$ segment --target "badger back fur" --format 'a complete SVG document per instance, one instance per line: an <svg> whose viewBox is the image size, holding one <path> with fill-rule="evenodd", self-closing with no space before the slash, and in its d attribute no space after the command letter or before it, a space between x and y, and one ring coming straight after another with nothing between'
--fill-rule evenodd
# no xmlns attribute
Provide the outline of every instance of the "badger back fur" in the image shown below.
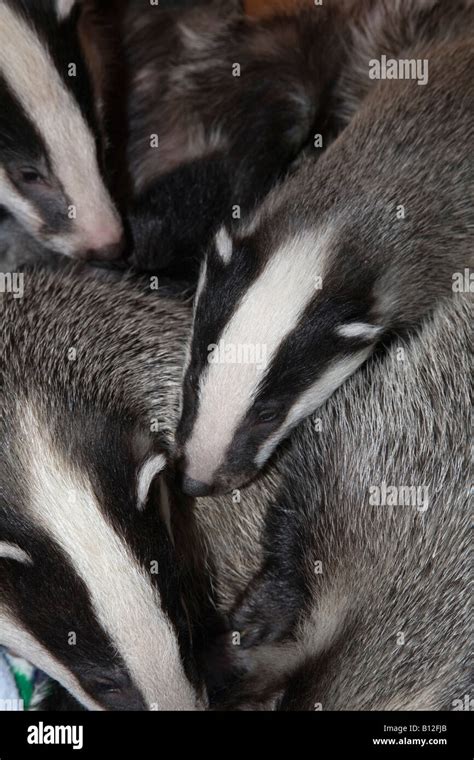
<svg viewBox="0 0 474 760"><path fill-rule="evenodd" d="M67 256L112 258L119 254L122 232L121 222L104 183L102 152L99 139L100 105L103 82L100 76L99 55L91 34L90 12L87 7L82 17L79 3L60 0L29 2L25 0L3 0L0 4L0 212L9 215L40 244Z"/></svg>
<svg viewBox="0 0 474 760"><path fill-rule="evenodd" d="M467 455L469 310L466 298L441 304L416 336L395 343L387 354L378 355L334 394L317 418L304 422L294 433L273 463L254 483L229 497L199 499L193 509L181 510L176 490L162 473L178 414L179 383L190 319L187 307L138 290L131 281L99 283L77 272L25 274L24 297L1 296L0 640L50 673L83 704L91 708L194 709L202 691L190 651L188 619L210 687L218 686L215 706L344 709L441 708L468 691L466 667L467 618ZM378 503L372 497L394 487L422 497L407 504ZM228 621L231 634L219 634L210 646L209 605ZM158 575L149 570L158 561Z"/></svg>
<svg viewBox="0 0 474 760"><path fill-rule="evenodd" d="M162 268L173 261L183 267L186 259L197 261L221 223L246 216L280 176L284 175L303 147L309 143L314 154L322 150L313 146L314 132L323 132L325 146L337 130L331 105L332 91L345 57L344 39L346 32L337 3L310 7L299 15L277 17L260 22L247 18L236 2L208 2L183 10L167 11L137 3L130 3L124 18L124 50L129 81L128 114L129 130L128 159L134 198L131 211L131 227L135 245L134 265L142 269Z"/></svg>
<svg viewBox="0 0 474 760"><path fill-rule="evenodd" d="M454 279L471 264L474 235L474 174L470 152L473 136L474 89L471 74L474 63L474 8L466 5L452 40L453 23L443 27L441 9L451 21L451 6L433 3L438 12L430 46L423 35L407 48L405 39L392 42L393 55L429 61L429 82L424 86L410 79L376 81L348 125L317 161L307 157L288 180L272 191L250 224L221 229L204 263L198 288L191 351L184 384L183 412L177 434L185 491L196 496L235 488L253 477L292 428L330 396L334 389L362 364L382 338L416 326L443 294L451 293ZM395 4L407 12L406 28L418 28L412 2ZM392 30L390 10L385 5L387 29ZM384 38L380 40L379 54L386 50ZM421 15L420 26L425 29L425 14Z"/></svg>
<svg viewBox="0 0 474 760"><path fill-rule="evenodd" d="M82 704L93 709L196 709L202 702L190 650L190 634L171 537L167 484L163 475L175 420L182 360L189 321L186 308L137 289L132 283L97 282L79 270L54 274L26 270L22 293L4 293L0 301L0 641L59 681ZM163 374L157 384L156 370Z"/></svg>
<svg viewBox="0 0 474 760"><path fill-rule="evenodd" d="M237 685L226 694L220 679L215 705L248 709L313 710L453 710L472 689L469 655L470 550L469 475L470 363L472 299L465 297L443 301L414 337L396 341L387 354L376 356L333 395L319 413L298 426L272 470L240 492L238 504L230 497L198 499L194 510L211 563L218 567L215 582L223 611L230 616L229 633L218 637L211 662L237 674Z"/></svg>

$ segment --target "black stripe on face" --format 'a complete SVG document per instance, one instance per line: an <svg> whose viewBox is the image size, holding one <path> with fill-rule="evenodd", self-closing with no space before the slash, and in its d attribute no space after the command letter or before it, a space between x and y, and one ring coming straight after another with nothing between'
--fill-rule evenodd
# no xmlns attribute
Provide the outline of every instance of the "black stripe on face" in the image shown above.
<svg viewBox="0 0 474 760"><path fill-rule="evenodd" d="M345 338L337 334L336 327L351 321L367 321L368 304L362 300L350 301L326 298L312 302L305 311L296 328L281 345L259 389L253 410L265 408L267 404L276 403L281 412L279 416L281 423L295 400L326 372L332 362L351 355L371 343L361 338Z"/></svg>
<svg viewBox="0 0 474 760"><path fill-rule="evenodd" d="M3 77L0 74L0 163L8 166L9 162L21 160L26 162L44 160L47 155L45 146L40 135Z"/></svg>
<svg viewBox="0 0 474 760"><path fill-rule="evenodd" d="M143 569L146 576L159 593L163 611L174 628L181 653L184 668L189 679L194 680L195 674L188 622L182 602L182 592L178 566L168 530L160 516L159 504L163 497L161 480L157 477L150 487L149 497L144 507L139 509L137 503L137 479L142 465L151 455L168 452L165 440L155 439L138 431L135 422L137 415L125 409L117 410L113 418L94 404L94 409L81 409L77 406L74 412L74 426L70 427L70 412L59 415L56 422L56 441L67 442L67 449L63 454L72 465L87 473L105 519L122 539Z"/></svg>
<svg viewBox="0 0 474 760"><path fill-rule="evenodd" d="M66 213L69 201L58 181L53 175L47 149L40 134L5 80L0 75L0 162L15 190L33 206L42 222L41 234L67 232L73 224ZM25 170L39 172L46 182L29 182L24 179Z"/></svg>
<svg viewBox="0 0 474 760"><path fill-rule="evenodd" d="M283 424L291 408L301 395L322 377L333 362L348 358L358 351L370 345L371 341L360 338L345 338L337 334L335 327L353 321L368 321L373 305L372 290L373 279L368 272L360 276L352 270L345 278L343 270L337 280L334 272L327 276L323 291L309 303L297 326L282 343L261 383L255 400L237 429L227 452L225 462L215 475L214 488L219 491L237 487L256 475L255 459L260 448Z"/></svg>
<svg viewBox="0 0 474 760"><path fill-rule="evenodd" d="M340 250L329 271L323 279L323 287L308 304L296 327L281 344L259 388L255 402L242 426L243 430L257 420L259 411L266 408L279 410L272 424L271 433L281 425L296 399L324 374L333 361L350 356L372 342L361 338L344 338L336 332L337 327L352 322L370 322L374 307L373 289L377 275L368 267L358 266L356 251L352 251L351 243L344 244L341 233Z"/></svg>
<svg viewBox="0 0 474 760"><path fill-rule="evenodd" d="M207 270L206 281L196 309L191 347L191 359L183 382L182 413L176 435L178 447L184 444L192 429L198 410L198 389L200 378L207 369L209 352L208 346L218 342L223 331L249 287L256 280L265 264L265 258L259 251L255 237L239 240L235 245L230 262L226 265L219 256L213 243L207 257Z"/></svg>
<svg viewBox="0 0 474 760"><path fill-rule="evenodd" d="M86 585L78 575L59 546L40 530L25 520L18 490L8 488L8 503L0 498L0 540L16 544L32 558L32 564L0 557L0 603L12 611L12 617L77 678L83 689L95 700L108 709L144 709L144 702L133 683L125 665L95 615ZM2 488L6 488L6 479L2 475Z"/></svg>

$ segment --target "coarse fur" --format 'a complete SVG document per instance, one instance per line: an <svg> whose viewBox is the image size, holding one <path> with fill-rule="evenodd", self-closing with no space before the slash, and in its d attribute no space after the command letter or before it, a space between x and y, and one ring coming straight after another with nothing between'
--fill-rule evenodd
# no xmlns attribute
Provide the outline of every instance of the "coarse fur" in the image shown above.
<svg viewBox="0 0 474 760"><path fill-rule="evenodd" d="M190 8L166 10L148 4L128 3L123 17L123 43L128 81L128 163L133 194L129 220L135 249L132 259L136 269L147 270L198 265L204 251L221 224L236 218L245 218L280 177L284 176L305 146L310 145L313 153L322 153L322 148L313 146L314 132L323 133L325 147L337 131L331 94L346 56L344 41L347 31L336 3L310 7L299 15L282 15L259 22L247 17L237 2L204 2Z"/></svg>
<svg viewBox="0 0 474 760"><path fill-rule="evenodd" d="M441 303L417 334L396 342L349 379L317 414L297 428L273 462L251 485L228 496L202 498L187 504L169 477L163 480L163 457L169 454L178 414L180 381L190 320L189 306L166 299L131 279L101 283L77 269L53 274L25 271L24 298L2 295L0 546L0 640L45 669L83 704L93 709L191 708L199 704L201 675L196 674L189 646L189 623L199 667L204 671L215 708L262 709L382 709L445 708L469 690L467 669L467 463L470 301L466 295ZM385 482L391 486L428 488L427 509L423 504L371 505L371 490ZM160 656L166 620L177 642L172 675ZM179 678L179 658L196 691ZM149 623L128 630L128 614ZM150 574L150 563L158 560L159 575ZM68 645L71 632L76 634L77 646ZM151 626L155 648L145 637Z"/></svg>
<svg viewBox="0 0 474 760"><path fill-rule="evenodd" d="M381 340L417 325L442 295L451 293L454 277L472 263L474 232L474 174L470 153L474 132L472 116L474 105L473 69L474 9L465 15L457 39L412 46L410 55L429 60L429 82L424 86L407 79L376 81L350 122L317 162L307 157L293 174L269 195L251 223L227 229L225 256L217 243L208 255L196 307L190 356L184 386L182 416L178 430L178 452L185 491L196 496L236 488L253 477L292 428L321 404L370 354ZM449 21L451 11L444 6Z"/></svg>
<svg viewBox="0 0 474 760"><path fill-rule="evenodd" d="M466 295L443 301L415 336L394 342L388 353L377 355L343 385L316 415L302 423L289 439L275 466L280 484L269 488L269 471L240 492L240 504L225 496L197 499L195 511L205 545L219 568L217 587L225 613L229 615L229 633L217 636L210 661L224 671L213 701L216 708L300 710L451 710L463 696L472 692L472 673L469 668L470 538L469 492L470 368L472 296ZM244 591L245 577L250 579L255 563L247 558L264 553L260 566ZM395 497L380 497L382 484L395 488ZM233 668L236 679L230 689L222 688ZM245 553L234 550L239 540L246 543ZM252 502L260 508L252 519ZM238 585L232 577L240 573Z"/></svg>
<svg viewBox="0 0 474 760"><path fill-rule="evenodd" d="M189 322L188 309L178 302L167 302L145 285L139 287L129 280L98 282L83 268L51 274L46 271L25 270L22 298L4 292L0 302L0 441L1 463L0 500L0 642L46 671L84 705L92 709L196 709L203 705L191 651L190 632L170 530L166 478L162 473L176 420L182 360ZM157 384L155 369L162 367L161 381Z"/></svg>

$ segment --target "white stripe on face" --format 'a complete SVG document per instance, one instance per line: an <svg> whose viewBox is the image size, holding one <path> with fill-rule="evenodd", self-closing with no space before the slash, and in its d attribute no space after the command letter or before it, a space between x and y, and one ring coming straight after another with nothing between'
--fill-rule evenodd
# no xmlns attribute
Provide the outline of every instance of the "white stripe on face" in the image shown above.
<svg viewBox="0 0 474 760"><path fill-rule="evenodd" d="M33 234L38 233L42 224L42 220L34 206L17 191L8 176L4 169L0 165L0 204L10 211L21 224L29 229Z"/></svg>
<svg viewBox="0 0 474 760"><path fill-rule="evenodd" d="M144 570L129 550L125 542L111 527L102 514L90 483L84 474L73 470L61 458L45 435L31 408L26 406L21 422L21 438L25 447L22 456L29 481L29 510L32 519L48 533L65 552L74 568L87 586L96 616L115 644L135 683L150 706L156 705L158 710L196 710L195 694L184 673L176 636L171 623L162 608L159 593Z"/></svg>
<svg viewBox="0 0 474 760"><path fill-rule="evenodd" d="M262 467L273 452L278 444L296 424L306 417L325 402L342 383L355 372L358 367L366 360L372 351L370 346L350 356L339 360L329 367L319 379L297 398L279 429L268 438L259 450L255 462L257 467Z"/></svg>
<svg viewBox="0 0 474 760"><path fill-rule="evenodd" d="M6 3L0 3L0 72L21 104L39 133L47 149L54 173L77 212L72 232L50 240L57 250L69 255L80 249L99 248L119 241L121 234L121 223L100 175L97 159L94 138L74 98L63 82L48 52L34 32L23 19L16 15Z"/></svg>
<svg viewBox="0 0 474 760"><path fill-rule="evenodd" d="M23 629L21 621L14 619L6 609L0 603L0 644L31 663L57 681L79 701L90 710L102 711L103 707L85 692L79 682L72 673L30 634L27 630Z"/></svg>
<svg viewBox="0 0 474 760"><path fill-rule="evenodd" d="M253 346L260 361L235 364L220 362L210 362L200 381L199 406L193 430L185 448L187 463L186 476L205 483L211 483L215 473L223 461L238 425L252 404L259 385L285 336L295 328L308 304L316 294L318 278L323 276L331 246L331 229L312 233L302 232L283 245L270 257L263 271L245 294L221 335L220 345L234 347Z"/></svg>

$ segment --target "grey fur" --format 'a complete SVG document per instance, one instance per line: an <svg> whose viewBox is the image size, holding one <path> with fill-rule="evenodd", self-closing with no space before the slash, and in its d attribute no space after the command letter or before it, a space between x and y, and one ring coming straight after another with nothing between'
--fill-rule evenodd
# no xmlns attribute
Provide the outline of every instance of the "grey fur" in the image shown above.
<svg viewBox="0 0 474 760"><path fill-rule="evenodd" d="M184 571L205 570L204 578L195 574L193 581L212 591L219 612L230 617L231 630L242 632L241 648L229 646L224 636L216 647L240 673L239 689L226 694L225 704L242 709L313 709L316 702L326 709L356 709L451 708L453 700L468 692L468 569L467 458L469 403L469 297L443 302L415 337L393 344L387 354L374 359L339 390L319 413L322 432L315 432L314 419L300 425L270 469L240 493L240 503L232 503L232 496L197 500L191 512L173 512L178 556ZM79 271L55 274L27 273L24 300L2 295L2 425L14 437L12 412L24 394L47 409L51 422L61 411L61 395L95 418L102 411L146 425L152 416L161 419L160 432L169 446L175 426L185 343L190 320L189 306L164 300L131 281L99 283ZM368 488L383 481L397 485L427 485L430 495L430 505L424 514L409 506L375 507L368 503ZM63 361L64 346L80 346L83 359L74 364ZM199 617L199 602L190 583L189 610ZM12 448L1 455L8 470L15 467ZM285 558L295 556L289 577L284 571ZM303 595L295 594L292 581L305 587ZM315 561L322 561L323 574L315 574ZM396 644L398 632L405 633L405 644ZM396 360L401 347L405 353L403 361Z"/></svg>
<svg viewBox="0 0 474 760"><path fill-rule="evenodd" d="M247 709L260 708L259 695L266 708L344 710L454 709L456 700L473 691L469 661L470 547L469 484L470 352L472 299L466 296L444 302L413 339L396 341L386 355L376 358L338 390L318 414L298 427L278 465L283 482L279 489L269 488L266 478L241 491L241 505L230 503L230 497L198 499L196 513L214 562L216 555L223 608L228 612L238 600L231 617L231 631L242 633L241 646L228 645L229 657L243 673L234 707L248 699ZM398 486L420 486L428 488L428 507L423 513L414 506L371 506L369 489L384 482ZM291 557L298 557L291 570L295 580L300 572L305 586L305 601L285 631L278 628L285 613L282 585L296 583L285 578L282 568L285 552ZM249 561L260 549L259 533L266 502L274 515L271 532L266 536L265 560L243 595L242 588L253 572L255 561ZM249 501L258 507L253 520ZM235 549L241 540L246 553ZM314 432L319 417L321 432ZM231 576L239 574L238 585Z"/></svg>
<svg viewBox="0 0 474 760"><path fill-rule="evenodd" d="M407 47L405 38L392 41L389 55L429 59L429 80L425 87L410 79L378 81L363 95L348 125L317 161L307 156L292 175L269 194L251 222L230 230L233 252L226 266L213 249L208 254L206 282L197 304L191 359L184 390L194 384L199 392L187 395L178 434L184 479L198 485L202 494L238 487L253 477L272 449L264 450L269 441L274 446L287 434L287 421L310 386L333 364L375 346L377 338L337 345L335 330L346 321L360 321L379 328L378 337L416 326L442 296L450 293L455 274L472 265L474 233L474 171L469 149L474 139L473 121L474 95L471 72L474 65L474 5L460 2L464 12L457 15L441 3L428 2L422 6L437 8L427 22L419 6L407 0L395 4L396 24L388 4L377 10L378 26L366 33L359 55L366 63L366 82L370 55L377 59L386 49L386 36L401 28L401 15L413 34ZM244 297L259 280L265 283L266 264L281 255L282 309L284 314L284 269L297 249L306 250L301 240L314 239L314 253L303 256L293 265L303 281L304 266L312 279L319 267L323 270L322 283L301 305L306 307L295 328L292 320L276 349L245 406L240 398L227 429L223 421L209 459L203 466L193 450L207 426L210 407L219 405L231 383L231 368L221 372L217 381L208 362L209 345L217 344L222 336L240 345L250 340L242 327L228 338L224 330L238 312L238 326L245 325ZM251 340L260 345L272 331L271 292L259 331L253 328ZM279 409L267 426L259 424L258 412ZM344 82L340 92L349 102L357 89ZM258 303L251 301L251 324L259 324ZM303 405L300 414L312 412L311 399ZM236 273L251 271L244 286ZM240 389L238 367L233 378ZM226 292L225 310L219 298Z"/></svg>
<svg viewBox="0 0 474 760"><path fill-rule="evenodd" d="M180 589L180 580L166 523L165 482L160 474L143 504L138 499L141 471L155 459L165 464L176 422L185 340L189 327L189 307L165 300L146 281L138 285L130 279L97 281L85 267L52 273L25 269L22 295L8 292L0 294L0 643L12 647L53 676L87 707L113 709L197 709L201 690L192 667L188 626ZM90 570L108 557L114 565L110 571ZM68 630L77 634L77 646L69 646ZM104 536L99 560L96 555L99 535ZM156 383L156 367L161 369L161 383ZM122 552L122 559L112 560L115 551ZM127 610L119 610L128 593ZM152 567L157 561L160 573L154 574ZM120 648L122 635L129 641Z"/></svg>

